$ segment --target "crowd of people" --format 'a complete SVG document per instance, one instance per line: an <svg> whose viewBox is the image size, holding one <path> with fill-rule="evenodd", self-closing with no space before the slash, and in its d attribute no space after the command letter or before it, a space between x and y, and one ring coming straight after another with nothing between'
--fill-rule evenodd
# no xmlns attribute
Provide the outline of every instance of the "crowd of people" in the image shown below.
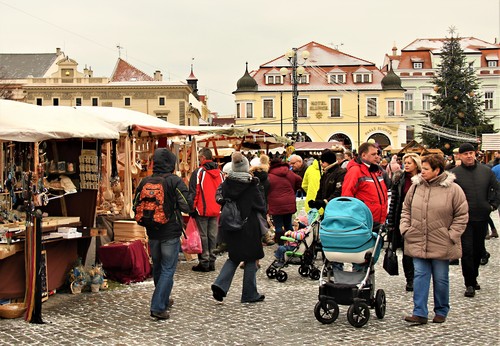
<svg viewBox="0 0 500 346"><path fill-rule="evenodd" d="M284 244L280 236L298 233L294 216L297 212L296 196L305 196L304 212L314 208L322 214L329 201L340 196L354 197L365 203L371 212L373 219L373 229L376 233L382 224L387 224L389 240L403 251L402 263L406 280L406 291L413 291L414 312L404 318L409 323L425 324L428 320L427 304L431 277L434 290L434 323L444 323L449 310L449 265L460 259L465 287L464 297L474 297L480 286L478 280L480 264L486 264L489 256L485 249L485 240L498 237L494 224L489 234L490 214L500 206L500 151L495 152L493 160L487 164L471 143L463 143L450 158L435 154L423 156L413 153L383 157L377 143L365 142L354 153L337 147L325 150L315 157L292 154L261 155L256 156L235 152L223 167L213 160L212 152L205 147L199 151L199 168L192 173L188 187L174 174L175 156L167 148L156 149L153 159L153 176L163 176L167 182L167 198L171 198L169 213L173 215L159 230L146 228L151 243L155 289L151 303L151 316L167 320L172 303L171 294L183 223L179 211L187 213L196 220L202 244L202 253L198 255L198 264L191 269L202 273L216 270L215 263L220 253L227 251L228 256L211 288L214 300L223 301L228 293L237 267L244 268L241 303L253 303L265 301L265 295L258 291L256 276L260 259L264 257L263 246L276 244L282 252L289 244ZM227 208L236 204L242 224L235 230L225 226L223 208ZM343 269L343 263L335 263L334 267ZM282 253L277 251L277 260L282 260ZM269 228L274 229L274 238L270 235ZM141 184L135 193L140 194Z"/></svg>

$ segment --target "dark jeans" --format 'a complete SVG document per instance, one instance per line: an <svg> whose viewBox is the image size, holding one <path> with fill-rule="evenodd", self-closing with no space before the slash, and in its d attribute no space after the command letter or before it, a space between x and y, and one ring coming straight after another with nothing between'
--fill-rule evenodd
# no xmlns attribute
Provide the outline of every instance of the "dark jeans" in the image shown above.
<svg viewBox="0 0 500 346"><path fill-rule="evenodd" d="M477 279L479 272L480 261L485 252L485 238L488 227L488 222L486 221L469 221L465 231L461 236L462 248L462 259L461 263L462 267L462 273L464 277L465 287L477 285Z"/></svg>
<svg viewBox="0 0 500 346"><path fill-rule="evenodd" d="M275 227L275 242L279 244L279 245L283 245L284 241L279 238L285 233L285 232L289 230L293 231L292 220L292 214L285 214L281 215L272 215L272 220Z"/></svg>

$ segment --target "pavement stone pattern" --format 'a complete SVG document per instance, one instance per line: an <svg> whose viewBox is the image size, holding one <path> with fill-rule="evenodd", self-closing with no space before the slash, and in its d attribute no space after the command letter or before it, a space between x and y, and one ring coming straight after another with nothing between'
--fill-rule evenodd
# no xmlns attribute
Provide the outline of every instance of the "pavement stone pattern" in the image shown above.
<svg viewBox="0 0 500 346"><path fill-rule="evenodd" d="M383 288L387 297L387 311L384 319L378 320L373 309L368 324L361 328L350 326L346 316L348 306L340 305L340 315L333 324L323 325L315 319L313 311L318 296L318 282L299 276L296 265L285 268L289 279L283 283L266 278L265 270L272 261L275 246L265 248L265 257L261 262L262 268L258 272L257 284L260 292L267 296L263 303L245 304L240 303L242 270L238 269L231 288L223 303L217 303L212 297L210 286L228 255L219 256L215 272L203 273L194 272L190 269L196 262L179 262L173 290L174 303L169 321L158 321L149 317L149 304L153 288L153 280L127 285L126 289L76 295L66 294L56 294L43 304L42 316L46 323L42 325L30 324L21 319L0 320L0 345L257 345L283 344L290 345L333 345L341 343L351 345L373 344L378 345L500 345L500 304L499 300L500 238L486 241L487 250L492 254L487 266L481 266L479 281L481 288L473 299L464 297L464 286L460 266L450 266L450 300L451 310L445 324L410 325L402 319L413 311L412 294L405 291L405 281L400 264L400 275L391 277L382 268L382 255L376 266L376 288ZM432 291L429 300L430 320L433 316ZM498 214L493 214L495 225L500 229ZM401 261L400 250L398 256Z"/></svg>

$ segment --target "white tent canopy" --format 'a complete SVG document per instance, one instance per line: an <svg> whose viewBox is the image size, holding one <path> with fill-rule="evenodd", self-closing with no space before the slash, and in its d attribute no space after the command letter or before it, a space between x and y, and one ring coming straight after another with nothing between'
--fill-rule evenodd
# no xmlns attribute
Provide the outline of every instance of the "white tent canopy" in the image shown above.
<svg viewBox="0 0 500 346"><path fill-rule="evenodd" d="M0 99L0 140L4 140L24 142L34 142L52 139L79 138L108 139L115 139L119 138L119 132L111 125L101 121L88 121L82 116L81 111L76 107L45 107L37 106L21 102Z"/></svg>

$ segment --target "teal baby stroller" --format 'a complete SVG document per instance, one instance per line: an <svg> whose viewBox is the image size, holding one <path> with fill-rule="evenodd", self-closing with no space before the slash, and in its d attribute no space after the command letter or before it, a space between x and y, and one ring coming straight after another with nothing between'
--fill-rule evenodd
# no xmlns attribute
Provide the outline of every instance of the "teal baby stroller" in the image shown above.
<svg viewBox="0 0 500 346"><path fill-rule="evenodd" d="M375 308L376 315L380 319L384 318L386 306L385 290L379 289L375 291L375 273L374 266L379 256L383 241L380 232L376 233L372 231L373 223L371 212L365 204L356 198L346 197L339 197L330 201L326 207L324 217L320 226L319 235L325 258L323 267L321 272L318 301L314 309L314 313L317 320L324 324L334 323L339 314L339 305L348 305L347 318L350 324L355 327L362 327L367 323L370 317L370 308ZM332 262L345 262L352 263L354 271L350 272L336 269Z"/></svg>

